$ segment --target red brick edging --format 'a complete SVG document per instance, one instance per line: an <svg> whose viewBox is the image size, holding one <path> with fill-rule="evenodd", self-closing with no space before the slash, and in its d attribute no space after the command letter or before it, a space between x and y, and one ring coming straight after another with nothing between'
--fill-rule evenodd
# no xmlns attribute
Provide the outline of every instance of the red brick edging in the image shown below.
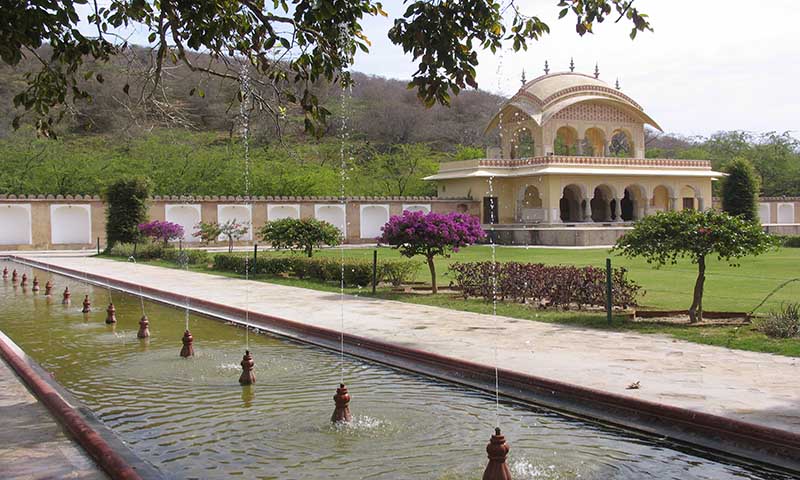
<svg viewBox="0 0 800 480"><path fill-rule="evenodd" d="M0 354L29 387L37 398L44 404L57 421L61 423L81 446L113 480L141 480L141 478L128 463L111 448L58 393L55 389L44 380L0 337Z"/></svg>
<svg viewBox="0 0 800 480"><path fill-rule="evenodd" d="M800 471L800 434L685 408L635 398L504 369L499 369L501 395L627 428L662 436L728 455L771 465L793 471ZM418 373L489 391L494 391L494 367L345 333L344 344L348 354ZM274 333L338 351L341 332L234 307L205 300L191 298L191 309L210 315L234 317L240 323L247 313L251 322ZM97 282L136 295L141 292L156 301L180 306L185 304L185 296L151 287L59 266L24 257L10 256L14 261L70 276L80 281Z"/></svg>

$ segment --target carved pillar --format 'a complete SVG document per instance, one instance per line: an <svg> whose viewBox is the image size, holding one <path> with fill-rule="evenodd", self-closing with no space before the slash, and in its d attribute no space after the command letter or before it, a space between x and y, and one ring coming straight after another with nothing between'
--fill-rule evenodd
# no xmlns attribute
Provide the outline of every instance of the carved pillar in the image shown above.
<svg viewBox="0 0 800 480"><path fill-rule="evenodd" d="M584 222L589 222L589 223L593 222L592 216L591 199L586 199L585 201L584 212Z"/></svg>
<svg viewBox="0 0 800 480"><path fill-rule="evenodd" d="M668 210L671 211L676 211L677 209L677 204L678 198L669 197L669 205Z"/></svg>
<svg viewBox="0 0 800 480"><path fill-rule="evenodd" d="M642 210L642 218L651 214L650 207L652 200L652 198L645 198L644 200L644 204L641 210Z"/></svg>
<svg viewBox="0 0 800 480"><path fill-rule="evenodd" d="M609 145L607 141L605 141L603 145L603 152L602 156L606 157L610 156Z"/></svg>
<svg viewBox="0 0 800 480"><path fill-rule="evenodd" d="M615 197L612 204L610 205L611 213L611 221L617 223L622 221L621 215L621 211L620 198Z"/></svg>
<svg viewBox="0 0 800 480"><path fill-rule="evenodd" d="M697 205L698 211L702 211L701 212L705 210L704 199L703 197L697 197Z"/></svg>

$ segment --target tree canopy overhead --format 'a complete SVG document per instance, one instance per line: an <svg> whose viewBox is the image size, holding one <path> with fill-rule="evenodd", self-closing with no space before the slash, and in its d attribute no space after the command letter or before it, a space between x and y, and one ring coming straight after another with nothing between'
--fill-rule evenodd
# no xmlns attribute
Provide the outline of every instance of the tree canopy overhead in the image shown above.
<svg viewBox="0 0 800 480"><path fill-rule="evenodd" d="M14 67L24 58L34 57L42 64L37 71L30 72L22 89L13 102L34 117L38 130L46 135L72 101L90 98L85 82L92 80L103 83L104 77L86 67L93 62L104 62L130 51L130 46L117 32L134 27L145 28L152 61L141 73L147 80L139 92L133 92L128 84L122 87L125 95L136 96L142 106L167 102L169 93L160 86L167 65L180 63L218 79L238 83L247 71L255 74L247 91L254 107L266 112L279 121L289 107L299 107L305 117L305 130L319 135L329 111L320 105L310 86L321 79L347 86L351 80L348 70L358 49L367 52L371 44L360 25L366 16L387 15L380 2L373 0L219 0L176 1L116 0L101 4L94 0L2 0L0 11L0 60ZM406 0L406 11L395 20L388 37L419 63L410 84L426 105L447 104L451 96L469 86L476 87L476 70L479 49L495 51L506 46L518 51L550 30L537 16L523 10L515 0L494 1ZM631 36L650 28L646 15L633 6L635 0L553 0L561 18L573 14L578 34L583 35L608 18L632 23ZM48 44L49 56L41 56L38 49ZM215 61L199 63L201 52ZM91 24L91 33L79 27ZM203 90L191 91L202 97Z"/></svg>

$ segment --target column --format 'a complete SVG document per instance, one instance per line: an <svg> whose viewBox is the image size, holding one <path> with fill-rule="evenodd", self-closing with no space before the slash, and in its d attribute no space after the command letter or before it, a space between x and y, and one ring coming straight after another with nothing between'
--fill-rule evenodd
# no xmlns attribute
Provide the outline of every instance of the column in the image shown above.
<svg viewBox="0 0 800 480"><path fill-rule="evenodd" d="M645 198L643 207L641 210L642 214L640 218L650 215L650 208L651 202L654 200L651 198Z"/></svg>
<svg viewBox="0 0 800 480"><path fill-rule="evenodd" d="M678 198L669 197L669 204L668 211L675 211L677 210L677 206Z"/></svg>
<svg viewBox="0 0 800 480"><path fill-rule="evenodd" d="M603 145L603 155L601 156L608 157L610 156L609 145L607 141L605 141Z"/></svg>
<svg viewBox="0 0 800 480"><path fill-rule="evenodd" d="M584 214L584 222L589 222L589 223L593 222L592 215L591 203L591 199L587 198L585 203Z"/></svg>
<svg viewBox="0 0 800 480"><path fill-rule="evenodd" d="M583 151L583 141L579 139L577 142L576 147L577 156L583 156L584 152Z"/></svg>
<svg viewBox="0 0 800 480"><path fill-rule="evenodd" d="M702 211L701 212L705 210L704 205L704 201L703 197L697 197L697 205L698 211Z"/></svg>
<svg viewBox="0 0 800 480"><path fill-rule="evenodd" d="M622 222L621 211L620 198L614 197L613 208L611 208L611 217L612 222L617 223Z"/></svg>

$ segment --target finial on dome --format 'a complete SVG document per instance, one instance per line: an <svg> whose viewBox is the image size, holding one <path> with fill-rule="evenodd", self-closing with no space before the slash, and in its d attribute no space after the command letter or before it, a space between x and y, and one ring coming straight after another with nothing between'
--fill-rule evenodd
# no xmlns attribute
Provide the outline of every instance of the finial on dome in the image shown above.
<svg viewBox="0 0 800 480"><path fill-rule="evenodd" d="M549 61L545 60L544 69L545 75L548 75L550 70L549 67L548 62Z"/></svg>
<svg viewBox="0 0 800 480"><path fill-rule="evenodd" d="M570 65L570 72L574 72L575 67L573 58L571 56Z"/></svg>
<svg viewBox="0 0 800 480"><path fill-rule="evenodd" d="M599 69L599 65L597 62L595 68L594 72L594 76L596 79L599 78L599 73L600 75Z"/></svg>
<svg viewBox="0 0 800 480"><path fill-rule="evenodd" d="M523 68L521 76L521 83L523 86L527 83L526 80L525 70Z"/></svg>
<svg viewBox="0 0 800 480"><path fill-rule="evenodd" d="M618 79L617 77L615 86L617 90L621 90L620 89L619 77Z"/></svg>

